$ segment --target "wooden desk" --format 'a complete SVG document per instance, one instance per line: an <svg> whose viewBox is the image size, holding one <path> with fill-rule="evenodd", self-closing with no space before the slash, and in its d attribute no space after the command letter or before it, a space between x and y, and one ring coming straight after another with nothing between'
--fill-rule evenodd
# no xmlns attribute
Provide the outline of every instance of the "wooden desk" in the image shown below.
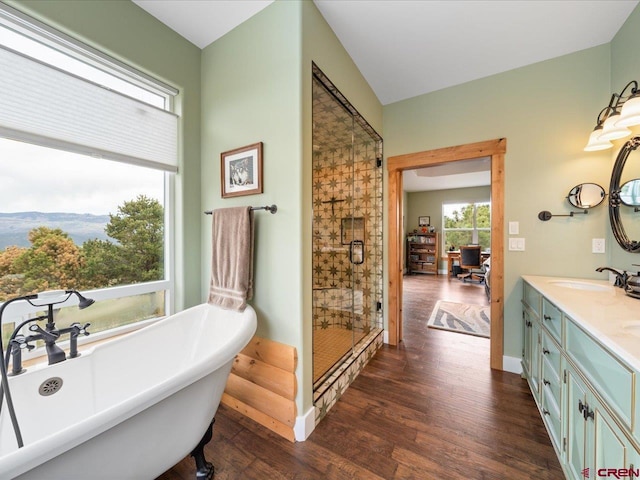
<svg viewBox="0 0 640 480"><path fill-rule="evenodd" d="M455 251L448 251L446 256L441 258L444 260L447 260L448 266L448 271L447 269L448 274L452 274L453 261L457 260L459 264L460 256L460 251L459 250ZM486 259L490 258L490 252L481 252L481 263L485 261Z"/></svg>

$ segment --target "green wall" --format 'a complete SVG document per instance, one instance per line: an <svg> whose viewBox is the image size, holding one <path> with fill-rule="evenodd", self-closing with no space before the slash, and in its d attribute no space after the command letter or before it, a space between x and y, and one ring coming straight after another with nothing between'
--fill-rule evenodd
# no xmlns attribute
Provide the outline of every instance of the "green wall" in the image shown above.
<svg viewBox="0 0 640 480"><path fill-rule="evenodd" d="M299 352L297 414L304 414L312 405L311 236L312 207L311 202L312 127L311 122L311 62L315 61L374 127L380 130L382 125L382 106L312 2L277 1L203 50L202 63L202 208L207 209L241 205L278 204L278 212L275 216L260 212L256 213L255 296L251 303L258 312L258 335L296 347ZM247 197L220 199L220 152L259 141L264 142L264 194ZM206 264L211 252L210 219L202 219L202 254ZM202 273L203 298L208 287L209 271L206 267Z"/></svg>
<svg viewBox="0 0 640 480"><path fill-rule="evenodd" d="M491 188L488 186L451 189L419 192L411 192L407 193L407 215L405 218L405 232L411 232L418 227L418 216L430 216L430 225L434 227L439 234L439 241L440 257L444 249L442 242L442 205L446 203L467 203L488 202L491 198ZM439 259L439 270L446 270L447 264Z"/></svg>
<svg viewBox="0 0 640 480"><path fill-rule="evenodd" d="M598 208L586 215L577 217L554 218L547 223L536 219L539 211L548 210L554 213L567 213L570 209L565 197L573 185L589 181L607 185L610 168L610 154L584 153L583 147L593 127L603 99L609 96L610 47L605 45L384 106L385 157L499 138L507 138L507 152L505 158L505 222L516 221L520 223L520 237L526 238L526 252L505 252L505 356L520 358L521 352L521 284L519 277L523 274L565 275L598 278L593 269L607 262L604 255L591 253L591 239L606 237L608 230L606 208Z"/></svg>
<svg viewBox="0 0 640 480"><path fill-rule="evenodd" d="M175 263L176 311L200 303L201 279L200 236L201 208L200 191L200 49L193 45L140 8L128 0L93 1L57 0L40 1L34 0L9 1L5 3L109 55L177 88L180 92L176 99L176 112L180 115L179 132L179 172L176 176L176 217L174 223Z"/></svg>
<svg viewBox="0 0 640 480"><path fill-rule="evenodd" d="M303 34L302 53L302 103L303 149L302 153L303 171L302 183L303 225L303 292L304 306L302 322L303 330L303 349L298 352L304 366L304 372L302 385L305 397L305 409L312 404L311 394L312 390L312 277L312 184L312 100L311 87L312 83L311 64L315 63L376 131L383 136L382 127L382 106L370 87L312 1L302 1L302 30Z"/></svg>

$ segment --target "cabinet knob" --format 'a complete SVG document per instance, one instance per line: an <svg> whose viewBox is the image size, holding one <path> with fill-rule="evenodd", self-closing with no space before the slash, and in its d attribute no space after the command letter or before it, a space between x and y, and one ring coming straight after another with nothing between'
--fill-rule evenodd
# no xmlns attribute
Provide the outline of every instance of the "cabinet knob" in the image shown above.
<svg viewBox="0 0 640 480"><path fill-rule="evenodd" d="M579 413L583 413L586 407L582 402L580 398L578 402L578 407Z"/></svg>
<svg viewBox="0 0 640 480"><path fill-rule="evenodd" d="M550 354L550 351L548 349L544 348L543 349L543 354L546 355Z"/></svg>
<svg viewBox="0 0 640 480"><path fill-rule="evenodd" d="M550 384L550 382L548 380L544 379L543 378L543 383L544 385L549 386Z"/></svg>
<svg viewBox="0 0 640 480"><path fill-rule="evenodd" d="M543 414L549 416L550 414L550 413L547 409L543 409Z"/></svg>

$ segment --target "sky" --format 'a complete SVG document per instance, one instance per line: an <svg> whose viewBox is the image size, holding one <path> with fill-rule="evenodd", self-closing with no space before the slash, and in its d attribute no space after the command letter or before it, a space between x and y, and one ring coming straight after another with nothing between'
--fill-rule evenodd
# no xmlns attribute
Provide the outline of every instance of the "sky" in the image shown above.
<svg viewBox="0 0 640 480"><path fill-rule="evenodd" d="M0 138L0 213L10 213L28 211L77 213L87 213L101 215L117 212L117 208L125 201L134 200L138 195L143 194L164 204L164 173L160 171L92 157Z"/></svg>

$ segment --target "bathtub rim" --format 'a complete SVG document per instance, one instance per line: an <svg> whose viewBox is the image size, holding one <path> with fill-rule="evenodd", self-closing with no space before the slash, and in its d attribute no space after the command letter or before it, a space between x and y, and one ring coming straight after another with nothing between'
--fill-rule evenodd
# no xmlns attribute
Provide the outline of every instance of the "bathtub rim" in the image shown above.
<svg viewBox="0 0 640 480"><path fill-rule="evenodd" d="M169 397L178 391L196 382L227 363L248 343L254 334L257 326L256 311L248 304L244 312L230 312L238 315L238 320L243 319L248 324L243 328L238 328L234 340L238 347L234 348L235 354L214 369L209 364L214 352L191 365L186 371L181 371L182 375L172 375L152 387L111 406L91 416L84 420L8 453L0 457L0 475L8 474L8 479L23 474L49 460L95 437ZM202 303L184 310L145 327L108 342L91 347L86 353L100 350L135 335L142 335L150 329L161 328L166 322L175 321L182 316L194 311L203 310L204 315L209 310L226 312L222 308L206 303ZM247 339L238 333L247 329Z"/></svg>

